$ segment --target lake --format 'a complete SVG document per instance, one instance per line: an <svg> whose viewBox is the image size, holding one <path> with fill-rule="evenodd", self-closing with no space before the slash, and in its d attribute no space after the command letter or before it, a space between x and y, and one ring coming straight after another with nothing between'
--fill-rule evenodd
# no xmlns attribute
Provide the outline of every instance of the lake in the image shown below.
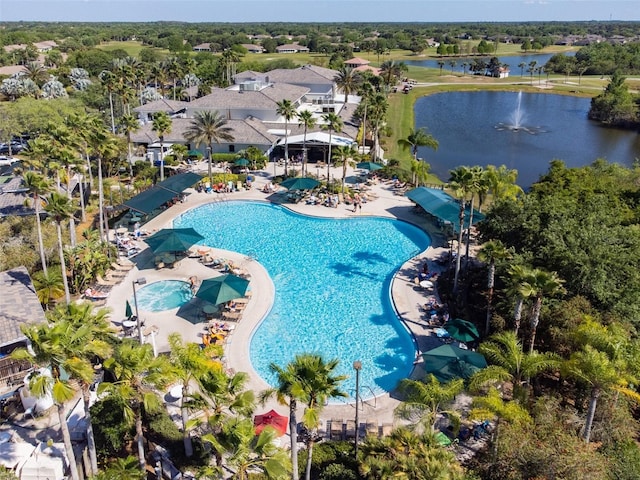
<svg viewBox="0 0 640 480"><path fill-rule="evenodd" d="M498 56L500 63L508 65L510 69L510 76L528 76L527 67L522 70L517 66L523 62L528 65L531 61L536 61L538 66L544 66L555 53L548 53L546 54L528 54L508 56ZM454 57L432 58L421 60L404 60L405 65L439 69L438 61L444 61L443 73L452 71L448 61L454 60L457 64L453 68L454 72L463 73L462 63L471 63L475 59L483 58L488 59L494 55L478 55L470 57ZM568 56L573 56L577 52L572 51L563 53ZM467 66L467 74L470 72Z"/></svg>
<svg viewBox="0 0 640 480"><path fill-rule="evenodd" d="M551 160L560 159L569 167L587 166L600 157L630 167L635 158L640 158L640 135L634 131L605 128L587 118L591 99L553 94L485 91L439 93L419 98L414 107L416 128L424 127L440 143L437 151L424 147L419 147L418 156L431 164L431 171L444 181L448 179L450 170L462 165L505 165L519 171L518 184L526 189L547 171ZM521 129L515 131L508 128L514 121L520 95Z"/></svg>

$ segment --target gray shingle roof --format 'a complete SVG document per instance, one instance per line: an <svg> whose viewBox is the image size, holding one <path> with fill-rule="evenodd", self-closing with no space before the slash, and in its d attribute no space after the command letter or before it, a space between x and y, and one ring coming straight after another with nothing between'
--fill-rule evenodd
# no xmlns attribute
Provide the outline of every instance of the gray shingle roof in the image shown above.
<svg viewBox="0 0 640 480"><path fill-rule="evenodd" d="M169 114L175 113L185 109L190 103L182 101L177 101L165 99L161 99L151 102L147 103L139 107L133 109L134 112L138 112L153 113L163 111Z"/></svg>
<svg viewBox="0 0 640 480"><path fill-rule="evenodd" d="M294 102L302 98L305 94L309 92L309 88L300 86L283 83L276 83L263 88L258 91L246 91L223 89L216 88L212 90L211 94L194 100L188 104L189 110L210 109L217 109L221 111L240 109L258 109L273 110L277 109L276 103L284 99L290 100Z"/></svg>
<svg viewBox="0 0 640 480"><path fill-rule="evenodd" d="M0 287L1 291L0 300L0 346L10 345L26 339L20 329L20 325L28 323L42 323L46 321L43 309L36 295L34 286L25 266L0 272Z"/></svg>
<svg viewBox="0 0 640 480"><path fill-rule="evenodd" d="M335 78L338 72L334 70L313 65L305 65L296 69L278 69L272 70L266 73L270 81L277 82L285 82L293 84L333 84Z"/></svg>

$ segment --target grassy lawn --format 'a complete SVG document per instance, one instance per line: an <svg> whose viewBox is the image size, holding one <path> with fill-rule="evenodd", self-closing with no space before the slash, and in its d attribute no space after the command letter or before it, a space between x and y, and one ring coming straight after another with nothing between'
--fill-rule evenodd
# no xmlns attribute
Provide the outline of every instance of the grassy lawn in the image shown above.
<svg viewBox="0 0 640 480"><path fill-rule="evenodd" d="M107 42L103 42L95 48L101 49L106 51L121 50L119 49L126 51L129 56L135 57L139 57L140 51L144 48L154 48L152 47L145 47L141 42L135 41L111 41ZM157 50L161 55L168 55L169 51L165 49L153 49Z"/></svg>

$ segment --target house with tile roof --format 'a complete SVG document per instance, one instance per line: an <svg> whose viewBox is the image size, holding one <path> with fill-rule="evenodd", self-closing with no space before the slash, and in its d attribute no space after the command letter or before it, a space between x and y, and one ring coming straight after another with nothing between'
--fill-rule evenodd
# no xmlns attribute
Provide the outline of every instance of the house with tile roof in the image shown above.
<svg viewBox="0 0 640 480"><path fill-rule="evenodd" d="M276 47L276 53L284 53L282 54L291 53L309 53L310 50L306 47L298 44L287 44L281 45Z"/></svg>

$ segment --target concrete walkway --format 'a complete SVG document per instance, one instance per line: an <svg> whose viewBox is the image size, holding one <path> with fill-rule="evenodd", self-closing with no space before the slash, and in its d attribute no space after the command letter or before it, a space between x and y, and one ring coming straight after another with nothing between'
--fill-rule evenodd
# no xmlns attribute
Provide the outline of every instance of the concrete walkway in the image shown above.
<svg viewBox="0 0 640 480"><path fill-rule="evenodd" d="M433 260L447 251L447 244L441 233L426 216L420 215L408 198L394 193L390 184L380 183L371 186L369 192L378 198L363 205L361 212L353 213L353 207L342 204L335 208L313 205L286 203L286 190L267 195L260 190L271 178L273 167L272 163L266 171L254 172L256 179L251 190L224 194L199 193L189 188L185 201L171 207L142 227L149 232L172 227L172 219L186 211L206 203L230 200L257 200L278 203L301 214L326 217L378 216L395 218L412 223L426 231L432 237L432 246L400 267L392 283L392 299L399 316L413 335L420 353L441 344L424 320L419 307L425 303L425 292L413 283L424 262L429 261L431 272L438 269ZM252 295L239 323L228 339L225 350L227 368L248 373L250 378L248 388L258 393L270 387L255 372L249 360L249 344L252 333L271 308L274 296L274 286L266 271L257 261L234 252L210 249L213 257L230 259L250 274ZM173 268L155 269L151 252L147 249L132 259L136 265L121 283L113 288L105 305L110 308L112 321L117 324L124 319L126 299L133 305L133 282L144 276L147 283L170 279L187 281L194 275L199 281L219 274L193 258L184 258ZM205 324L196 322L199 318L183 319L176 309L157 313L140 312L146 328L153 327L157 332L153 339L159 353L169 351L168 337L171 332L179 332L185 341L200 343ZM388 425L395 423L393 412L398 403L393 392L361 403L360 421ZM328 405L322 413L323 425L330 418L353 419L356 404L344 405ZM274 408L285 415L288 408L272 401L257 410ZM417 378L423 374L418 362L411 376ZM342 167L331 172L335 178L342 178ZM348 176L354 175L353 170L349 169ZM146 244L139 242L144 249ZM151 341L150 335L145 341Z"/></svg>

